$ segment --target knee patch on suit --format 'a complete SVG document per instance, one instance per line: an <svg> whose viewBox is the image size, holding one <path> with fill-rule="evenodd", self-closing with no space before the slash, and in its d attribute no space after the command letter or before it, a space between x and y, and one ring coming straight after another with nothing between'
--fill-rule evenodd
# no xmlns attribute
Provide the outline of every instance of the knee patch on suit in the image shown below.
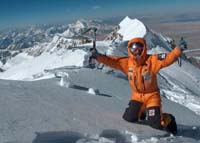
<svg viewBox="0 0 200 143"><path fill-rule="evenodd" d="M151 107L147 108L148 122L150 126L157 129L161 129L162 128L161 123L161 122L160 107L156 106L155 107Z"/></svg>
<svg viewBox="0 0 200 143"><path fill-rule="evenodd" d="M123 119L129 122L134 122L138 121L138 116L142 105L143 104L137 101L131 100L128 105L129 105L125 110L124 114L123 115Z"/></svg>

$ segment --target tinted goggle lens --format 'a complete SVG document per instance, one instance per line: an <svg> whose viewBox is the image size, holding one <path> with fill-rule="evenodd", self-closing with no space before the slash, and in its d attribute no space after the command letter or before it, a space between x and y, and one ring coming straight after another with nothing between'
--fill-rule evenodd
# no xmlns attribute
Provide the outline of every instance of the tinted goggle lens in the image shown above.
<svg viewBox="0 0 200 143"><path fill-rule="evenodd" d="M134 43L131 47L131 51L135 51L134 50L139 48L143 48L145 46L141 43Z"/></svg>

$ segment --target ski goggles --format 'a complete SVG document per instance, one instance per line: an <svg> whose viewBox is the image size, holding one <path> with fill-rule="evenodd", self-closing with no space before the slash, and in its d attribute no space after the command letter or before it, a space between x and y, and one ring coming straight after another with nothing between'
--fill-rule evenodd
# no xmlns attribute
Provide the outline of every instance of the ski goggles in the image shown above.
<svg viewBox="0 0 200 143"><path fill-rule="evenodd" d="M144 46L142 43L138 42L135 43L134 42L130 48L131 52L133 52L134 54L134 52L139 50L143 50Z"/></svg>

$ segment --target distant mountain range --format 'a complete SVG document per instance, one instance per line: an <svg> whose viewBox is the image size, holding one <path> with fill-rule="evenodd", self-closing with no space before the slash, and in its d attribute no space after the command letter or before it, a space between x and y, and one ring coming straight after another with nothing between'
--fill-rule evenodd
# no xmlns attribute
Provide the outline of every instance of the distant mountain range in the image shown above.
<svg viewBox="0 0 200 143"><path fill-rule="evenodd" d="M0 34L0 49L17 50L19 50L32 47L41 43L47 42L51 41L56 34L61 34L65 36L72 36L78 33L82 30L88 27L97 27L99 32L97 36L97 38L101 39L105 37L105 33L111 31L113 26L108 24L106 24L102 21L98 20L86 20L83 19L79 20L74 23L67 25L53 25L55 26L49 25L34 26L22 28L16 28L8 30L2 30Z"/></svg>
<svg viewBox="0 0 200 143"><path fill-rule="evenodd" d="M76 46L85 43L81 37L77 38L73 38L73 36L80 35L80 33L89 28L90 27L95 27L98 29L97 36L97 40L104 40L108 33L112 31L114 26L111 24L107 24L103 21L99 20L87 20L82 19L78 20L74 23L66 25L49 25L33 26L21 28L17 28L6 30L2 30L0 33L0 60L4 65L8 59L15 56L25 50L30 55L35 56L39 56L44 50L48 51L48 49L52 47L63 48L68 48ZM92 36L90 32L87 36Z"/></svg>
<svg viewBox="0 0 200 143"><path fill-rule="evenodd" d="M54 51L55 49L68 48L74 47L86 43L80 38L73 38L74 36L79 35L85 30L91 27L95 27L98 29L97 36L97 40L107 40L118 41L121 37L117 34L118 28L112 20L108 21L96 20L87 20L81 19L71 24L61 25L47 25L35 26L20 28L16 28L8 30L2 30L0 33L0 60L4 65L8 59L15 56L25 50L29 55L34 56L38 56L45 51ZM148 21L150 19L147 17L141 17L144 21ZM188 18L188 15L179 15L180 19L185 17ZM91 33L89 33L85 36L92 37ZM198 63L197 59L194 59L193 63L197 62ZM152 47L156 46L151 44L148 46ZM54 47L54 50L51 48Z"/></svg>

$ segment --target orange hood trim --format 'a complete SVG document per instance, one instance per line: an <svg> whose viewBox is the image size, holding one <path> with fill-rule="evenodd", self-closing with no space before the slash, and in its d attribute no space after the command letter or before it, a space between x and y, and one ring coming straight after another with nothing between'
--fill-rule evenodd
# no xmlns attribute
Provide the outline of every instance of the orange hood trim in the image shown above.
<svg viewBox="0 0 200 143"><path fill-rule="evenodd" d="M145 64L147 57L147 47L146 42L144 38L135 38L131 39L128 43L128 54L129 56L133 61L136 66L139 66ZM141 58L136 61L132 52L131 53L130 47L135 43L136 43L139 42L143 44L144 46L141 56Z"/></svg>

